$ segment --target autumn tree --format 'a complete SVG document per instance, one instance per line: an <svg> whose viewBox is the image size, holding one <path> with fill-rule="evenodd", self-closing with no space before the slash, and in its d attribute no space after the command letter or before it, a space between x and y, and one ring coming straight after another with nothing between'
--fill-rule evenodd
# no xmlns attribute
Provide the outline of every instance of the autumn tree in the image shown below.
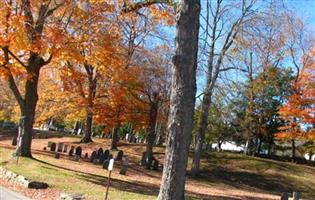
<svg viewBox="0 0 315 200"><path fill-rule="evenodd" d="M114 70L114 65L120 66L118 55L119 44L118 40L119 36L115 23L110 21L109 19L113 11L113 5L103 2L86 2L80 4L71 11L63 26L67 26L68 45L62 51L60 61L62 73L62 80L64 84L64 89L77 94L77 103L78 109L84 108L85 115L85 119L83 135L81 142L87 143L92 141L91 137L92 133L92 129L93 119L95 111L94 106L97 102L99 98L105 98L104 91L109 74L108 70Z"/></svg>
<svg viewBox="0 0 315 200"><path fill-rule="evenodd" d="M315 132L314 127L315 121L314 117L315 113L314 111L315 101L315 75L314 77L315 69L314 59L315 53L315 48L308 53L309 54L303 56L303 67L297 73L296 79L292 81L293 94L288 97L286 103L280 108L279 113L281 118L286 122L284 126L280 127L277 136L278 139L295 141L296 140L314 140L315 136ZM292 160L295 161L295 146L292 146Z"/></svg>
<svg viewBox="0 0 315 200"><path fill-rule="evenodd" d="M50 63L55 51L56 34L60 30L55 20L60 12L62 6L68 3L65 1L34 1L25 0L21 1L0 1L1 10L0 23L0 33L1 61L1 70L9 84L9 86L15 97L19 105L21 114L19 137L19 146L16 152L22 156L31 157L31 147L33 127L36 106L38 98L38 81L41 68ZM25 79L23 88L16 84L16 80L17 76L22 77Z"/></svg>
<svg viewBox="0 0 315 200"><path fill-rule="evenodd" d="M136 81L134 85L129 87L129 91L135 99L142 103L145 110L140 111L145 115L146 135L146 155L147 159L146 162L146 166L149 170L152 166L153 152L153 148L154 142L156 138L156 127L158 122L164 123L166 117L165 117L162 109L168 104L168 89L170 85L169 68L170 70L170 50L167 46L163 45L155 48L149 51L142 51L141 54L137 56L137 62L139 66L135 67L139 73L136 73L134 78Z"/></svg>

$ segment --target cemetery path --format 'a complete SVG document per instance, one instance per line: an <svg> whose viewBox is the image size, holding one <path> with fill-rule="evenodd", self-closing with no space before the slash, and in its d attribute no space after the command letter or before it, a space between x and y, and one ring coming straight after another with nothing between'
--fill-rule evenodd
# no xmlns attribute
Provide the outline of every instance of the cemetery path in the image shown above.
<svg viewBox="0 0 315 200"><path fill-rule="evenodd" d="M22 196L22 195L15 192L11 191L8 189L0 186L0 200L30 200L26 197Z"/></svg>

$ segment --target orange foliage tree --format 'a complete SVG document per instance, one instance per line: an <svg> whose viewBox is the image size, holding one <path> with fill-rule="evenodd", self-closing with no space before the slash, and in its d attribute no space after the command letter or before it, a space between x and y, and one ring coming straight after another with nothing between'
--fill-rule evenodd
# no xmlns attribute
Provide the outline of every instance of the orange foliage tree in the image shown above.
<svg viewBox="0 0 315 200"><path fill-rule="evenodd" d="M59 20L67 10L69 5L72 5L67 1L44 1L24 0L20 1L11 0L7 1L0 1L0 6L1 10L0 15L0 74L8 83L9 87L18 103L21 115L19 134L19 144L16 152L22 156L31 157L31 144L36 105L38 100L38 82L41 68L50 63L58 48L58 43L61 35L62 29L59 25Z"/></svg>
<svg viewBox="0 0 315 200"><path fill-rule="evenodd" d="M298 139L299 140L315 140L315 64L314 60L315 52L315 46L312 51L302 59L305 59L303 68L298 72L296 80L292 83L293 93L288 98L286 104L282 106L279 110L279 114L281 118L285 121L285 125L279 128L279 133L276 135L278 139L289 140L293 141L292 150L292 158L295 159L295 150L294 141Z"/></svg>

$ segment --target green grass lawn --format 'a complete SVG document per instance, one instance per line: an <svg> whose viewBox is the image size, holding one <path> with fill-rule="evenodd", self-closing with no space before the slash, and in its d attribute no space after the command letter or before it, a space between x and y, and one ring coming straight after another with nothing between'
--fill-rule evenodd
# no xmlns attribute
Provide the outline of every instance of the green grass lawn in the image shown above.
<svg viewBox="0 0 315 200"><path fill-rule="evenodd" d="M219 187L223 190L228 189L238 189L246 191L255 191L261 193L280 195L283 191L290 192L296 191L301 192L302 199L315 199L315 168L307 166L275 161L259 158L250 157L234 153L218 153L212 152L204 155L205 159L202 160L202 171L199 177L194 180L208 188L214 187ZM10 156L14 151L0 147L0 159L1 167L5 168L22 175L32 180L47 182L50 186L61 191L78 193L87 195L88 199L104 199L105 187L107 179L107 171L103 170L101 172L85 173L79 172L75 170L77 168L81 168L80 164L73 162L74 170L61 168L55 165L63 160L57 160L50 156L37 154L35 159L20 158L18 166L13 158L10 161ZM109 193L110 200L130 200L134 199L145 200L156 199L158 191L158 186L147 183L144 176L143 180L137 180L135 181L120 179L114 176L112 184ZM189 195L187 199L197 199L198 193L196 190L196 195ZM210 196L208 199L214 199ZM192 181L189 177L188 181ZM196 196L194 198L189 196Z"/></svg>
<svg viewBox="0 0 315 200"><path fill-rule="evenodd" d="M47 163L41 162L40 161L26 158L20 158L17 166L15 160L11 160L10 162L3 162L8 160L13 151L8 149L0 148L0 156L1 167L8 169L16 173L24 176L32 180L41 181L48 183L50 187L56 188L62 191L71 192L82 194L86 194L90 199L104 199L105 189L104 185L106 185L107 181L107 174L104 169L104 175L97 175L99 176L88 174L75 172L58 168ZM111 200L135 199L145 200L156 199L156 195L150 195L145 193L141 194L141 191L133 192L124 191L113 188L110 188L109 192L109 196ZM41 156L36 156L36 158L41 160L44 159L49 163L49 159L54 159Z"/></svg>

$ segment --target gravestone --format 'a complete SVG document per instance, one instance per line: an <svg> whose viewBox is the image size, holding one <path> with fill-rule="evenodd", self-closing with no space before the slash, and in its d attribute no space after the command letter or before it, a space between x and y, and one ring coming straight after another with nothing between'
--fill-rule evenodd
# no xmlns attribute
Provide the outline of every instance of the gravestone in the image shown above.
<svg viewBox="0 0 315 200"><path fill-rule="evenodd" d="M123 151L121 150L119 151L118 152L118 153L116 157L116 161L117 159L118 161L122 160L123 156Z"/></svg>
<svg viewBox="0 0 315 200"><path fill-rule="evenodd" d="M156 159L155 161L154 159L152 169L158 171L159 167L159 163Z"/></svg>
<svg viewBox="0 0 315 200"><path fill-rule="evenodd" d="M289 198L289 196L287 192L283 192L281 195L281 200L288 200Z"/></svg>
<svg viewBox="0 0 315 200"><path fill-rule="evenodd" d="M56 149L56 143L51 143L50 147L50 151L55 151Z"/></svg>
<svg viewBox="0 0 315 200"><path fill-rule="evenodd" d="M106 158L103 163L103 169L107 169L106 170L108 169L108 166L111 158L112 160L113 156L110 154L107 160Z"/></svg>
<svg viewBox="0 0 315 200"><path fill-rule="evenodd" d="M109 155L109 150L107 150L100 156L99 161L100 162L98 163L103 164L104 160L108 159Z"/></svg>
<svg viewBox="0 0 315 200"><path fill-rule="evenodd" d="M126 174L128 167L128 161L126 157L125 156L122 160L122 164L119 174L126 175Z"/></svg>
<svg viewBox="0 0 315 200"><path fill-rule="evenodd" d="M101 148L99 148L99 150L97 152L97 159L99 159L104 152L105 151Z"/></svg>
<svg viewBox="0 0 315 200"><path fill-rule="evenodd" d="M65 145L64 148L63 152L66 153L67 153L68 145Z"/></svg>
<svg viewBox="0 0 315 200"><path fill-rule="evenodd" d="M16 146L17 144L17 137L13 137L12 142L12 146Z"/></svg>
<svg viewBox="0 0 315 200"><path fill-rule="evenodd" d="M97 154L97 152L95 151L93 151L90 158L90 162L92 162L93 163L96 158Z"/></svg>
<svg viewBox="0 0 315 200"><path fill-rule="evenodd" d="M57 153L58 152L62 152L63 148L63 143L58 143Z"/></svg>
<svg viewBox="0 0 315 200"><path fill-rule="evenodd" d="M73 146L71 146L71 148L69 152L69 156L73 156L74 151L75 147Z"/></svg>
<svg viewBox="0 0 315 200"><path fill-rule="evenodd" d="M59 159L60 158L60 154L56 152L54 156L55 159Z"/></svg>
<svg viewBox="0 0 315 200"><path fill-rule="evenodd" d="M82 151L82 149L79 145L75 150L75 155L76 155L80 157L81 157Z"/></svg>
<svg viewBox="0 0 315 200"><path fill-rule="evenodd" d="M106 160L109 156L110 152L109 150L105 150L103 154L105 157Z"/></svg>
<svg viewBox="0 0 315 200"><path fill-rule="evenodd" d="M293 192L293 200L299 200L299 195L300 197L299 193L300 192Z"/></svg>
<svg viewBox="0 0 315 200"><path fill-rule="evenodd" d="M88 153L85 153L85 154L84 158L87 159L88 159Z"/></svg>
<svg viewBox="0 0 315 200"><path fill-rule="evenodd" d="M50 147L52 146L50 145L54 142L51 141L48 141L48 142L47 146Z"/></svg>
<svg viewBox="0 0 315 200"><path fill-rule="evenodd" d="M142 166L145 166L146 165L146 161L147 155L146 157L146 152L144 152L143 151L142 156L139 164Z"/></svg>
<svg viewBox="0 0 315 200"><path fill-rule="evenodd" d="M82 133L82 129L80 128L79 127L77 134L78 135L80 135Z"/></svg>

